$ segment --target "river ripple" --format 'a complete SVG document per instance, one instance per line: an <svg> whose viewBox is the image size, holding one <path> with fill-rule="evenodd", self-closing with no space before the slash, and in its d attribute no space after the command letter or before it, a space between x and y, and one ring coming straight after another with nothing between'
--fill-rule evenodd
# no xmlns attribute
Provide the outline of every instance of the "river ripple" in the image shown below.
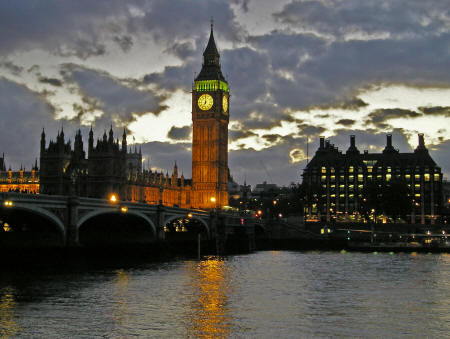
<svg viewBox="0 0 450 339"><path fill-rule="evenodd" d="M136 265L72 268L27 272L2 272L0 279L0 338L133 338L339 338L359 337L370 338L445 338L450 334L450 256L446 254L412 254L267 251L222 258L210 257L203 260L181 260Z"/></svg>

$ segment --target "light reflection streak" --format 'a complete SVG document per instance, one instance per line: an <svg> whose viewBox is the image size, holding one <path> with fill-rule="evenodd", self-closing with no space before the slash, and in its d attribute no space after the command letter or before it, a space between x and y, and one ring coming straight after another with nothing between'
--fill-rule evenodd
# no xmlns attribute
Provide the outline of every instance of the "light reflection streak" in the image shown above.
<svg viewBox="0 0 450 339"><path fill-rule="evenodd" d="M187 337L202 338L226 338L230 336L231 332L232 315L229 308L229 299L231 291L231 272L226 262L216 257L211 257L197 263L195 262L188 262L186 268L191 278L190 285L191 291L193 298L188 306L185 325L187 330Z"/></svg>
<svg viewBox="0 0 450 339"><path fill-rule="evenodd" d="M19 331L19 327L16 321L16 308L17 306L14 297L15 292L13 288L7 287L0 291L0 338L8 338L13 336Z"/></svg>
<svg viewBox="0 0 450 339"><path fill-rule="evenodd" d="M117 270L117 278L115 286L116 293L115 298L116 309L114 310L112 318L115 324L115 330L116 334L120 337L125 337L125 333L120 333L124 330L127 320L128 322L129 311L128 298L129 300L128 292L129 276L126 272L122 270Z"/></svg>

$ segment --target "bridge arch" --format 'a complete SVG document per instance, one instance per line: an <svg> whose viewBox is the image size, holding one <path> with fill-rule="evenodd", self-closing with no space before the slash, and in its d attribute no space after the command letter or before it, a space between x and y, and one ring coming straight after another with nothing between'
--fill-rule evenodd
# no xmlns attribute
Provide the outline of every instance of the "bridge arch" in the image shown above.
<svg viewBox="0 0 450 339"><path fill-rule="evenodd" d="M28 207L17 205L13 208L16 210L21 210L29 212L34 213L43 217L54 223L58 228L62 235L65 242L65 240L66 230L64 224L64 222L57 216L53 213L45 209L39 207L33 206Z"/></svg>
<svg viewBox="0 0 450 339"><path fill-rule="evenodd" d="M209 239L210 237L210 228L207 222L203 219L194 215L190 218L190 219L198 221L203 225L206 230L207 236ZM171 222L178 219L183 219L187 218L185 214L181 215L172 215L166 218L164 221L162 226L165 226Z"/></svg>
<svg viewBox="0 0 450 339"><path fill-rule="evenodd" d="M79 230L82 225L87 221L97 216L104 214L119 214L123 215L123 213L122 213L116 209L103 209L99 210L95 210L84 215L78 220L77 225L77 229ZM157 237L157 232L156 227L154 223L149 217L142 213L128 210L125 214L135 216L140 218L146 221L152 230L153 236Z"/></svg>
<svg viewBox="0 0 450 339"><path fill-rule="evenodd" d="M63 220L51 210L47 210L41 207L35 206L24 206L16 202L12 208L4 209L0 208L0 223L1 231L0 242L0 247L9 248L48 248L66 246L66 229Z"/></svg>

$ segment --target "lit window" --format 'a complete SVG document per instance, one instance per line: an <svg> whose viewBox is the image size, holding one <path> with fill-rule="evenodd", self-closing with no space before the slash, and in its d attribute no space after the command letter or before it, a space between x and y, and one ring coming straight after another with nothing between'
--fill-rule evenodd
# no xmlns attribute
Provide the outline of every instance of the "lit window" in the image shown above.
<svg viewBox="0 0 450 339"><path fill-rule="evenodd" d="M391 173L391 167L387 167L387 172L390 173Z"/></svg>
<svg viewBox="0 0 450 339"><path fill-rule="evenodd" d="M354 169L353 165L352 167L351 165L349 168L349 173L353 173Z"/></svg>
<svg viewBox="0 0 450 339"><path fill-rule="evenodd" d="M406 174L405 177L406 180L410 180L411 176L410 174Z"/></svg>
<svg viewBox="0 0 450 339"><path fill-rule="evenodd" d="M331 177L332 182L333 181L335 180L335 176L333 174Z"/></svg>
<svg viewBox="0 0 450 339"><path fill-rule="evenodd" d="M326 181L326 176L321 176L321 180L324 181Z"/></svg>
<svg viewBox="0 0 450 339"><path fill-rule="evenodd" d="M363 175L361 174L358 175L358 180L359 182L363 182Z"/></svg>
<svg viewBox="0 0 450 339"><path fill-rule="evenodd" d="M440 175L438 174L434 174L434 181L439 181L440 177Z"/></svg>
<svg viewBox="0 0 450 339"><path fill-rule="evenodd" d="M391 174L386 174L386 181L390 181L391 179Z"/></svg>
<svg viewBox="0 0 450 339"><path fill-rule="evenodd" d="M373 167L372 166L368 166L367 169L368 173L372 173L372 169Z"/></svg>
<svg viewBox="0 0 450 339"><path fill-rule="evenodd" d="M334 167L331 167L330 169L331 173L335 173L335 171Z"/></svg>
<svg viewBox="0 0 450 339"><path fill-rule="evenodd" d="M414 178L415 176L415 180L420 180L420 175L419 174L415 174Z"/></svg>
<svg viewBox="0 0 450 339"><path fill-rule="evenodd" d="M322 167L321 170L322 173L326 173L326 167Z"/></svg>
<svg viewBox="0 0 450 339"><path fill-rule="evenodd" d="M350 176L349 177L349 181L353 181L354 180L354 176L352 175Z"/></svg>
<svg viewBox="0 0 450 339"><path fill-rule="evenodd" d="M424 173L424 180L427 182L431 181L430 180L430 174L426 173L425 175Z"/></svg>

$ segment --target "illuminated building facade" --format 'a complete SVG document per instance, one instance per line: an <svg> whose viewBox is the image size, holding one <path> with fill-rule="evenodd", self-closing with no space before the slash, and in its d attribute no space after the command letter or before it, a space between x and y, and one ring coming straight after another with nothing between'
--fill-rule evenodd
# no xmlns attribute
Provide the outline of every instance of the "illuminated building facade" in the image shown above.
<svg viewBox="0 0 450 339"><path fill-rule="evenodd" d="M32 166L30 171L28 171L22 167L19 171L14 171L9 168L9 170L6 170L6 164L5 157L4 153L0 159L0 192L8 192L10 191L28 193L33 194L37 194L39 191L39 171L37 165L37 159L34 166Z"/></svg>
<svg viewBox="0 0 450 339"><path fill-rule="evenodd" d="M392 146L392 136L387 134L387 143L382 153L374 154L366 152L360 153L355 144L355 136L350 136L350 146L344 154L322 137L320 139L320 145L314 156L303 171L303 185L305 192L311 193L305 195L306 200L304 210L306 218L311 221L352 220L357 220L361 205L364 201L363 191L373 182L380 187L388 182L396 180L405 183L408 188L408 203L410 203L410 210L407 222L425 224L433 224L438 215L442 204L442 175L441 170L430 156L424 142L423 134L418 135L419 142L417 148L412 153L401 153Z"/></svg>
<svg viewBox="0 0 450 339"><path fill-rule="evenodd" d="M127 147L126 134L125 129L120 144L118 139L114 139L112 127L108 134L104 133L102 139L98 139L94 147L94 134L92 128L89 133L87 158L84 149L81 131L77 131L73 149L70 142L65 142L63 131L59 132L55 141L50 141L47 148L44 130L41 135L41 146L40 163L41 163L39 192L44 194L65 195L75 194L80 196L98 198L109 198L113 193L118 199L137 202L145 202L153 204L162 203L169 206L190 207L190 181L178 176L178 169L175 163L172 175L154 172L150 170L142 170L142 152L135 147L133 151Z"/></svg>
<svg viewBox="0 0 450 339"><path fill-rule="evenodd" d="M201 71L195 79L192 91L192 114L193 128L192 161L193 205L202 208L213 208L228 205L228 193L227 189L228 177L228 134L229 112L229 87L221 71L220 58L213 35L213 27L211 23L211 31L209 40L203 55L203 63Z"/></svg>

